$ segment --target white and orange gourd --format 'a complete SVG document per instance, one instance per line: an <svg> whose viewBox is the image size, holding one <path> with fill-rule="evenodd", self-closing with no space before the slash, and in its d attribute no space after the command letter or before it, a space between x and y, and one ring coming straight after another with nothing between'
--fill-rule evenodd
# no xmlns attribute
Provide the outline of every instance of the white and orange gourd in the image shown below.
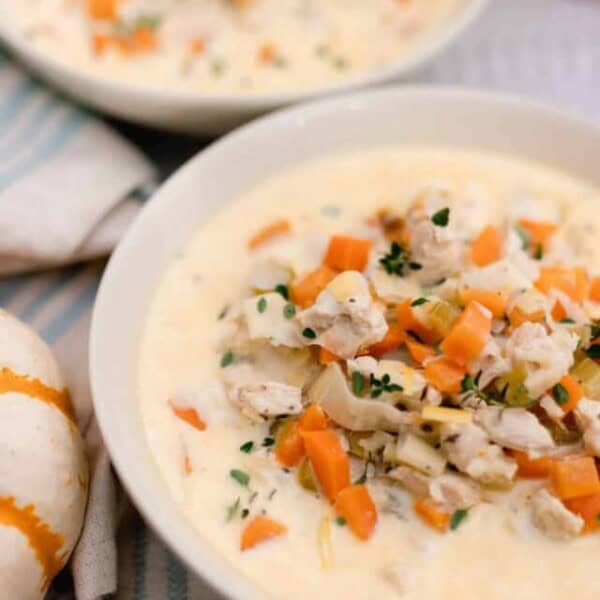
<svg viewBox="0 0 600 600"><path fill-rule="evenodd" d="M40 600L54 577L66 563L79 537L84 517L88 487L88 471L83 443L75 423L72 405L57 364L49 347L28 326L0 309L0 588L2 597L21 600Z"/></svg>

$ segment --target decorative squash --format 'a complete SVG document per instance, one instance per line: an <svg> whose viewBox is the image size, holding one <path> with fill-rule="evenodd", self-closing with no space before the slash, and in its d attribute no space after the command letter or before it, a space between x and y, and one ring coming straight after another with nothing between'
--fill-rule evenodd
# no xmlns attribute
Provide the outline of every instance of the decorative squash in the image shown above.
<svg viewBox="0 0 600 600"><path fill-rule="evenodd" d="M88 490L88 472L83 443L74 421L74 415L69 395L50 349L31 329L4 311L0 310L0 588L2 597L23 600L40 600L53 578L66 563L78 539L82 526Z"/></svg>

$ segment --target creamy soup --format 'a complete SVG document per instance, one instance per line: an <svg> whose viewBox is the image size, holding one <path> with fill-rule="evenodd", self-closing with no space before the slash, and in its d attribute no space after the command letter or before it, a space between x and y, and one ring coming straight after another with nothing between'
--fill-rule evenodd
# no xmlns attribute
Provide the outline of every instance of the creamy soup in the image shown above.
<svg viewBox="0 0 600 600"><path fill-rule="evenodd" d="M461 11L470 0L105 0L3 0L29 38L45 52L103 78L146 84L165 89L212 93L226 92L247 94L308 89L336 83L358 74L389 65L408 57Z"/></svg>
<svg viewBox="0 0 600 600"><path fill-rule="evenodd" d="M139 395L149 446L176 504L208 543L273 598L424 599L592 600L600 597L600 580L594 572L600 537L600 481L595 457L600 456L600 344L596 343L600 310L599 192L539 165L454 150L389 148L320 160L275 177L250 190L201 229L166 271L147 316L139 363Z"/></svg>

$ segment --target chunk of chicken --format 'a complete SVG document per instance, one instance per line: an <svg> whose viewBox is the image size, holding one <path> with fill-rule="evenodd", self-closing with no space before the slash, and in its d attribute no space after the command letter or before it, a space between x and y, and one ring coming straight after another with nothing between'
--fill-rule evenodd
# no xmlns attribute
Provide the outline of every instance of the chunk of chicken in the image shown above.
<svg viewBox="0 0 600 600"><path fill-rule="evenodd" d="M383 306L373 301L366 279L359 272L347 271L336 277L318 297L316 303L311 307L299 313L298 319L302 327L312 329L317 335L315 342L338 356L345 358L353 358L360 347L369 345L381 340L386 334L388 329Z"/></svg>
<svg viewBox="0 0 600 600"><path fill-rule="evenodd" d="M527 371L526 387L533 398L538 398L559 381L568 371L573 363L573 354L577 347L578 341L577 336L563 328L557 329L549 335L541 324L526 322L514 330L507 341L505 351L513 366L524 365Z"/></svg>
<svg viewBox="0 0 600 600"><path fill-rule="evenodd" d="M447 205L437 199L433 201L417 202L408 212L406 218L406 226L409 236L411 257L414 262L420 264L422 268L414 273L415 278L423 285L431 285L456 273L461 270L464 246L454 226L454 221L451 214L449 225L445 226L439 226L433 223L432 216Z"/></svg>
<svg viewBox="0 0 600 600"><path fill-rule="evenodd" d="M240 408L241 412L250 418L259 421L263 418L270 418L282 416L299 414L303 408L300 388L276 382L265 382L263 383L248 383L231 387L228 391L228 395L231 401Z"/></svg>
<svg viewBox="0 0 600 600"><path fill-rule="evenodd" d="M484 429L494 442L504 447L524 451L540 452L552 449L555 444L549 431L540 423L535 415L522 408L511 408L507 409L491 406L482 406L475 413L475 422Z"/></svg>
<svg viewBox="0 0 600 600"><path fill-rule="evenodd" d="M460 278L460 284L461 288L469 288L482 289L505 294L510 294L519 291L532 288L532 280L525 274L511 261L507 259L503 259L481 268L472 268L465 271Z"/></svg>
<svg viewBox="0 0 600 600"><path fill-rule="evenodd" d="M399 466L386 473L386 477L400 484L412 494L418 497L424 497L429 495L429 488L431 480L430 476L424 474L417 470L407 466Z"/></svg>
<svg viewBox="0 0 600 600"><path fill-rule="evenodd" d="M533 521L537 528L548 536L554 539L561 540L569 539L580 534L584 526L584 522L582 518L568 510L557 497L553 496L546 489L541 489L534 494L531 499L531 508Z"/></svg>
<svg viewBox="0 0 600 600"><path fill-rule="evenodd" d="M484 485L503 487L509 486L516 473L517 465L513 459L504 454L503 449L492 443L486 432L475 424L444 424L441 429L441 446L449 461L455 465L458 469Z"/></svg>
<svg viewBox="0 0 600 600"><path fill-rule="evenodd" d="M583 432L583 441L585 448L596 456L600 458L600 401L590 400L586 398L582 398L577 405L574 411L577 423L579 427Z"/></svg>
<svg viewBox="0 0 600 600"><path fill-rule="evenodd" d="M503 356L499 342L499 338L490 337L481 352L480 356L469 364L469 371L473 373L480 373L478 385L482 390L496 378L507 373L510 369L510 361Z"/></svg>
<svg viewBox="0 0 600 600"><path fill-rule="evenodd" d="M450 511L461 509L469 508L477 504L481 501L481 496L479 488L473 481L463 476L451 473L446 473L433 479L429 485L429 492L431 497L438 502L443 505Z"/></svg>

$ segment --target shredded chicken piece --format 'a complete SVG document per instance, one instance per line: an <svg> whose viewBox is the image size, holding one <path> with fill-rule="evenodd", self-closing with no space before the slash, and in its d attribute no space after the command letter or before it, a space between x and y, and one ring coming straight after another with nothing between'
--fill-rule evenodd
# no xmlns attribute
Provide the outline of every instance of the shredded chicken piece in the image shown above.
<svg viewBox="0 0 600 600"><path fill-rule="evenodd" d="M583 432L583 441L585 448L596 456L600 458L600 401L590 400L586 398L582 398L577 405L574 411L578 426Z"/></svg>
<svg viewBox="0 0 600 600"><path fill-rule="evenodd" d="M462 509L469 508L477 504L481 501L481 495L478 485L471 480L463 476L451 473L446 473L433 479L429 485L429 492L432 498L446 507L451 511Z"/></svg>
<svg viewBox="0 0 600 600"><path fill-rule="evenodd" d="M580 534L584 526L584 522L582 518L568 510L557 497L553 496L546 489L541 489L535 493L531 499L531 505L533 521L537 528L549 537L559 540L563 540L572 538Z"/></svg>
<svg viewBox="0 0 600 600"><path fill-rule="evenodd" d="M310 308L298 314L298 319L302 327L312 329L317 335L315 342L336 355L345 358L353 358L361 347L371 345L384 337L388 329L383 306L373 301L366 279L359 272L347 271L336 277L318 297L316 303Z"/></svg>
<svg viewBox="0 0 600 600"><path fill-rule="evenodd" d="M480 373L479 380L479 386L482 390L497 377L506 374L510 369L510 361L503 356L499 342L499 338L490 337L483 349L479 357L469 364L469 371L473 373Z"/></svg>
<svg viewBox="0 0 600 600"><path fill-rule="evenodd" d="M429 493L429 486L432 478L410 467L404 466L399 466L386 473L386 476L394 481L399 483L410 492L417 497L426 497Z"/></svg>
<svg viewBox="0 0 600 600"><path fill-rule="evenodd" d="M448 458L458 469L484 485L503 487L510 485L516 473L517 467L516 462L511 458L505 455L501 447L493 444L485 431L476 425L472 424L444 424L441 429L442 449Z"/></svg>
<svg viewBox="0 0 600 600"><path fill-rule="evenodd" d="M421 202L416 202L406 215L406 226L410 240L410 248L412 260L420 264L422 268L413 275L424 285L431 285L460 271L462 266L463 246L457 231L454 225L455 221L450 213L449 225L441 227L434 224L431 217L439 210L445 208L444 198L431 198Z"/></svg>
<svg viewBox="0 0 600 600"><path fill-rule="evenodd" d="M483 428L492 440L501 446L523 451L540 451L553 448L555 444L548 430L540 423L535 415L522 408L511 408L507 409L491 406L485 406L478 409L475 413L475 422Z"/></svg>
<svg viewBox="0 0 600 600"><path fill-rule="evenodd" d="M481 289L508 294L527 289L532 288L532 280L520 270L509 260L505 258L481 268L471 268L462 273L460 280L461 287Z"/></svg>
<svg viewBox="0 0 600 600"><path fill-rule="evenodd" d="M533 398L538 398L559 381L562 376L567 373L574 361L573 354L577 348L578 340L577 336L562 328L556 330L549 335L541 324L526 322L514 330L507 341L505 351L513 366L524 365L527 371L526 387Z"/></svg>
<svg viewBox="0 0 600 600"><path fill-rule="evenodd" d="M299 414L302 410L302 398L300 388L276 382L266 382L264 383L249 383L231 387L228 394L231 401L240 408L243 414L254 420L260 421L262 417L269 418L281 416Z"/></svg>

